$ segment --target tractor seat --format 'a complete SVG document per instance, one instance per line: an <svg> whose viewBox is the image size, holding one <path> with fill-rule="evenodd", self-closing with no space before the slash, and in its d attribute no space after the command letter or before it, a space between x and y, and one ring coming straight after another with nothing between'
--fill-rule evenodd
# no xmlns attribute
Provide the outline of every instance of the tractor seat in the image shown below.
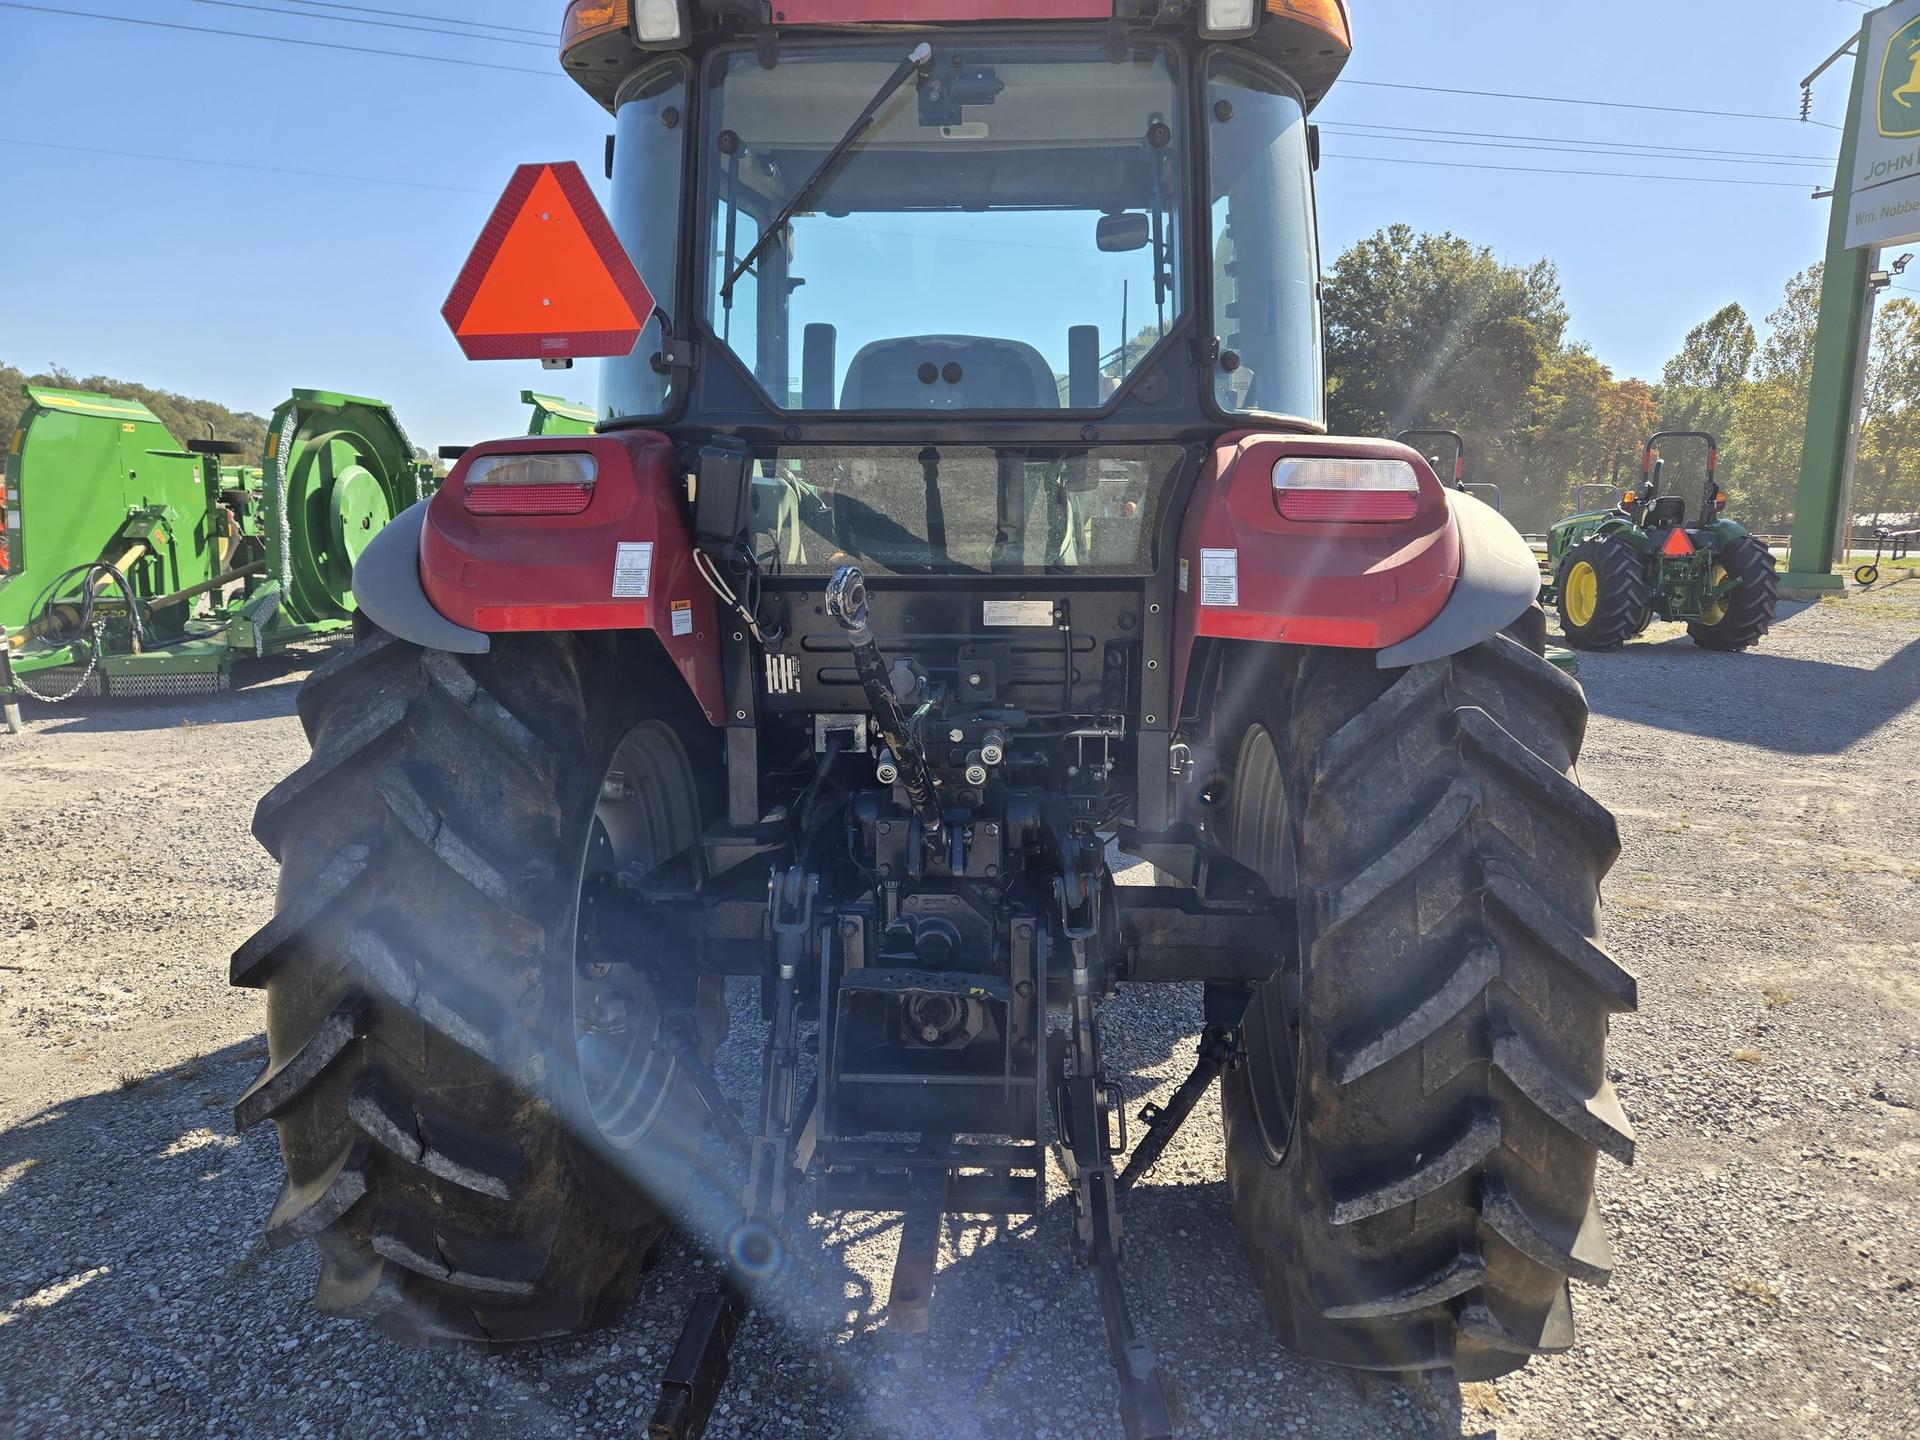
<svg viewBox="0 0 1920 1440"><path fill-rule="evenodd" d="M1682 526L1686 521L1686 507L1684 498L1679 496L1661 496L1654 501L1648 511L1643 527L1649 529Z"/></svg>
<svg viewBox="0 0 1920 1440"><path fill-rule="evenodd" d="M1058 384L1051 366L1034 346L1010 339L956 335L932 335L875 341L864 346L853 356L844 379L840 410L991 409L1057 409L1060 405Z"/></svg>

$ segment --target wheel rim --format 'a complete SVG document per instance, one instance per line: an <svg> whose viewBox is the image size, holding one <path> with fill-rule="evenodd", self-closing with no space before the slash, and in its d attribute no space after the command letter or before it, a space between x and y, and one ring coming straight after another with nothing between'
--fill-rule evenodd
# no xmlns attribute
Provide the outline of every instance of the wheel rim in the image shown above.
<svg viewBox="0 0 1920 1440"><path fill-rule="evenodd" d="M670 727L651 720L633 729L615 748L599 784L599 794L582 861L573 971L573 1029L576 1066L588 1114L603 1140L617 1150L630 1150L643 1143L655 1128L673 1088L677 1062L655 1046L661 1019L651 990L634 966L609 958L593 937L597 908L617 886L624 871L636 880L698 840L698 801L684 749Z"/></svg>
<svg viewBox="0 0 1920 1440"><path fill-rule="evenodd" d="M1299 1089L1301 1057L1299 1022L1302 994L1302 958L1288 955L1281 971L1256 989L1245 1023L1247 1046L1246 1077L1258 1134L1271 1162L1282 1160L1293 1132ZM1231 822L1233 856L1261 876L1276 897L1297 896L1297 861L1288 814L1285 785L1275 742L1265 727L1256 727L1246 736L1237 768Z"/></svg>
<svg viewBox="0 0 1920 1440"><path fill-rule="evenodd" d="M1710 627L1718 625L1726 618L1727 608L1724 599L1717 599L1708 603L1703 609L1701 619L1703 624ZM1724 566L1716 564L1713 570L1711 584L1717 591L1728 579L1728 572Z"/></svg>
<svg viewBox="0 0 1920 1440"><path fill-rule="evenodd" d="M1570 569L1563 589L1567 619L1574 625L1583 627L1592 622L1598 608L1599 585L1597 573L1590 562L1580 560Z"/></svg>

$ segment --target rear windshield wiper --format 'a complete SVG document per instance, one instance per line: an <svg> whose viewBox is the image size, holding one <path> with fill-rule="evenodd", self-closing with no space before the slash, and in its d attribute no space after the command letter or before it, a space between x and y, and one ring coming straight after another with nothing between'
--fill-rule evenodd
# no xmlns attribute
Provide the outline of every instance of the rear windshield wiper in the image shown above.
<svg viewBox="0 0 1920 1440"><path fill-rule="evenodd" d="M730 304L732 292L737 281L784 230L796 213L802 209L824 182L833 168L871 126L878 112L915 71L932 60L931 44L922 42L899 64L821 162L763 229L758 240L733 267L719 291L721 302Z"/></svg>

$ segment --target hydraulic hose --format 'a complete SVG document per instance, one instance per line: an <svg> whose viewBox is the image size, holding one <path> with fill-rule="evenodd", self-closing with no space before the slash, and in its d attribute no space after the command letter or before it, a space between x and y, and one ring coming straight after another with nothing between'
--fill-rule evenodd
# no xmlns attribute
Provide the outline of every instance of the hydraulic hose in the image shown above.
<svg viewBox="0 0 1920 1440"><path fill-rule="evenodd" d="M857 566L847 565L838 568L827 586L825 601L827 612L848 634L857 672L879 729L893 757L904 790L929 839L940 834L944 823L924 750L918 742L892 686L887 663L874 638L869 623L869 601L863 573Z"/></svg>

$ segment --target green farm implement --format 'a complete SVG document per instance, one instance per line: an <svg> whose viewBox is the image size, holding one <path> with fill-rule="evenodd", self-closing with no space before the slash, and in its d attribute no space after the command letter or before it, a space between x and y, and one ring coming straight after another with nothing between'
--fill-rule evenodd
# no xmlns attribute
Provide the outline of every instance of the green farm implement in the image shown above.
<svg viewBox="0 0 1920 1440"><path fill-rule="evenodd" d="M533 416L527 433L531 436L576 435L592 434L598 417L593 409L561 398L527 390L522 393L522 402L533 407Z"/></svg>
<svg viewBox="0 0 1920 1440"><path fill-rule="evenodd" d="M1779 593L1774 558L1766 545L1724 514L1728 496L1717 484L1718 441L1705 432L1661 432L1646 441L1640 489L1619 494L1611 507L1572 514L1551 527L1543 570L1543 603L1557 606L1562 632L1573 647L1594 651L1617 650L1657 619L1686 622L1694 642L1707 649L1735 651L1755 646L1772 625ZM1685 496L1664 493L1666 462L1659 452L1662 441L1695 439L1707 445L1706 479L1698 510L1690 522Z"/></svg>
<svg viewBox="0 0 1920 1440"><path fill-rule="evenodd" d="M143 403L96 394L35 386L7 454L5 560L0 576L0 700L61 700L84 694L132 696L211 692L227 688L233 659L348 629L352 621L352 564L388 519L430 492L432 477L384 402L323 391L297 390L274 414L262 467L240 465L241 446L217 440L178 441Z"/></svg>
<svg viewBox="0 0 1920 1440"><path fill-rule="evenodd" d="M596 431L597 419L594 409L558 397L529 390L522 391L521 402L533 408L526 433L530 437L588 436ZM464 444L453 444L440 446L437 453L440 459L451 464L462 458L472 446Z"/></svg>

